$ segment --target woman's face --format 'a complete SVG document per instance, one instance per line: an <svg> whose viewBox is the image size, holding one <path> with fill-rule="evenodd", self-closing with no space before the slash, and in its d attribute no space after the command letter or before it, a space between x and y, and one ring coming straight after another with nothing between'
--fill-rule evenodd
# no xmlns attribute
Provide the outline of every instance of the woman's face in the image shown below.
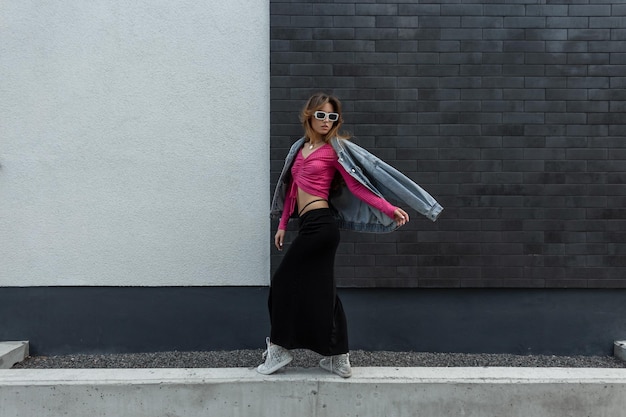
<svg viewBox="0 0 626 417"><path fill-rule="evenodd" d="M334 122L330 121L327 116L324 120L319 120L313 116L311 118L311 126L314 131L322 137L326 136L332 127ZM327 103L318 110L324 111L322 112L331 113L335 111L331 103Z"/></svg>

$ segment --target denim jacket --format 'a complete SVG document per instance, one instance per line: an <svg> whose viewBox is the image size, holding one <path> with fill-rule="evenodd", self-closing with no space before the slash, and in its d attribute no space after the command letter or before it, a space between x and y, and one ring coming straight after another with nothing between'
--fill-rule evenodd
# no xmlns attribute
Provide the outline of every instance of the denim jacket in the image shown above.
<svg viewBox="0 0 626 417"><path fill-rule="evenodd" d="M435 221L443 209L431 195L403 174L383 161L349 140L343 140L335 137L331 139L331 144L337 154L339 162L348 173L377 196L404 203L429 219ZM376 233L391 232L397 228L395 221L377 209L370 206L352 194L344 184L336 189L331 189L329 196L329 205L338 223L340 229L362 232L372 232ZM288 153L273 196L270 215L274 219L279 219L282 214L286 195L291 177L290 170L298 151L302 148L306 138L302 137L292 145Z"/></svg>

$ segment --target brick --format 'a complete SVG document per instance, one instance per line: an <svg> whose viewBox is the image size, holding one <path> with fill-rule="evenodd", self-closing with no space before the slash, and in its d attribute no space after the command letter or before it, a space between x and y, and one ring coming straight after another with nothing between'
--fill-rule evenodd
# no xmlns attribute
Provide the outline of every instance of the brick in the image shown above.
<svg viewBox="0 0 626 417"><path fill-rule="evenodd" d="M417 42L412 41L396 40L379 40L375 42L375 50L379 52L417 52Z"/></svg>
<svg viewBox="0 0 626 417"><path fill-rule="evenodd" d="M291 48L300 52L305 51L324 51L328 52L333 50L333 42L329 40L295 40L291 42Z"/></svg>
<svg viewBox="0 0 626 417"><path fill-rule="evenodd" d="M546 52L557 53L586 53L589 51L588 46L589 45L587 41L546 41L545 46Z"/></svg>
<svg viewBox="0 0 626 417"><path fill-rule="evenodd" d="M616 17L589 17L589 28L611 28L620 29L626 27L626 17L620 16Z"/></svg>
<svg viewBox="0 0 626 417"><path fill-rule="evenodd" d="M376 48L376 43L371 40L336 40L332 43L333 47L333 51L337 51L368 52L373 52Z"/></svg>
<svg viewBox="0 0 626 417"><path fill-rule="evenodd" d="M461 20L459 16L449 16L445 17L437 16L419 16L419 25L414 25L424 28L457 28L461 27Z"/></svg>
<svg viewBox="0 0 626 417"><path fill-rule="evenodd" d="M291 17L287 15L271 15L270 19L270 23L271 27L289 27L291 24Z"/></svg>
<svg viewBox="0 0 626 417"><path fill-rule="evenodd" d="M355 64L388 64L384 66L380 65L373 69L376 71L372 75L400 75L400 70L407 69L408 71L402 74L408 76L417 75L417 71L415 67L403 66L405 67L394 66L397 62L397 54L389 52L366 52L360 53L361 52L355 54Z"/></svg>
<svg viewBox="0 0 626 417"><path fill-rule="evenodd" d="M463 40L461 43L461 50L464 52L485 52L487 53L494 52L498 53L503 52L503 46L504 42L496 40ZM505 60L500 62L506 62Z"/></svg>
<svg viewBox="0 0 626 417"><path fill-rule="evenodd" d="M610 89L601 89L597 90L591 89L589 91L589 99L594 100L623 100L626 96L626 89L620 89L612 88Z"/></svg>
<svg viewBox="0 0 626 417"><path fill-rule="evenodd" d="M542 113L503 113L503 123L520 124L541 124L545 123L545 115Z"/></svg>
<svg viewBox="0 0 626 417"><path fill-rule="evenodd" d="M568 56L568 64L575 64L589 65L596 64L596 65L610 61L609 60L609 53L569 53Z"/></svg>
<svg viewBox="0 0 626 417"><path fill-rule="evenodd" d="M586 17L595 16L611 16L611 5L573 5L569 6L568 13L569 16L582 16Z"/></svg>
<svg viewBox="0 0 626 417"><path fill-rule="evenodd" d="M441 40L458 40L460 39L465 40L482 40L482 29L478 28L449 28L451 29L441 28Z"/></svg>
<svg viewBox="0 0 626 417"><path fill-rule="evenodd" d="M376 16L375 21L375 26L381 28L394 28L403 27L408 28L421 26L419 22L420 17L414 16Z"/></svg>
<svg viewBox="0 0 626 417"><path fill-rule="evenodd" d="M626 112L626 101L611 101L610 104L610 111L614 113L622 113Z"/></svg>
<svg viewBox="0 0 626 417"><path fill-rule="evenodd" d="M438 41L420 40L418 44L418 51L423 52L457 52L461 50L461 41Z"/></svg>
<svg viewBox="0 0 626 417"><path fill-rule="evenodd" d="M587 113L545 113L545 124L585 124L587 121Z"/></svg>
<svg viewBox="0 0 626 417"><path fill-rule="evenodd" d="M566 131L567 134L573 136L608 136L608 126L604 125L568 125Z"/></svg>
<svg viewBox="0 0 626 417"><path fill-rule="evenodd" d="M504 4L491 4L485 7L483 13L487 16L491 15L500 16L526 16L526 9L524 5Z"/></svg>
<svg viewBox="0 0 626 417"><path fill-rule="evenodd" d="M613 64L618 65L622 65L626 64L626 53L612 53L610 56L610 63ZM623 77L622 78L617 85L623 87L626 85L624 82Z"/></svg>
<svg viewBox="0 0 626 417"><path fill-rule="evenodd" d="M445 184L448 183L458 184L467 183L480 183L480 173L455 172L443 172L439 174L439 183Z"/></svg>
<svg viewBox="0 0 626 417"><path fill-rule="evenodd" d="M326 3L322 4L311 4L311 15L328 16L355 16L355 5L347 3L337 3L333 4ZM298 7L303 3L298 3Z"/></svg>
<svg viewBox="0 0 626 417"><path fill-rule="evenodd" d="M439 150L439 155L440 159L447 160L451 159L455 160L472 159L477 159L480 155L480 149L452 148L445 148Z"/></svg>
<svg viewBox="0 0 626 417"><path fill-rule="evenodd" d="M543 4L541 5L530 5L526 6L526 16L568 16L568 5L547 5Z"/></svg>
<svg viewBox="0 0 626 417"><path fill-rule="evenodd" d="M451 77L440 80L440 87L450 89L457 89L476 88L480 87L481 81L479 77ZM445 68L448 72L440 72L440 75L444 73L447 75L449 74L454 75L458 74L458 68L450 69L451 66L448 65L436 66L440 68Z"/></svg>
<svg viewBox="0 0 626 417"><path fill-rule="evenodd" d="M561 65L559 66L563 67L567 62L568 54L564 53L545 53L527 53L525 56L525 63L530 64L543 64L553 66ZM548 72L546 72L546 75L553 75ZM549 72L552 68L548 68ZM557 73L556 71L551 71Z"/></svg>
<svg viewBox="0 0 626 417"><path fill-rule="evenodd" d="M611 29L568 29L568 40L575 41L606 41L611 40Z"/></svg>
<svg viewBox="0 0 626 417"><path fill-rule="evenodd" d="M626 69L626 65L589 65L589 76L622 76Z"/></svg>
<svg viewBox="0 0 626 417"><path fill-rule="evenodd" d="M460 75L465 75L487 77L491 77L498 76L502 75L502 65L479 65L471 64L469 65L461 64L460 71Z"/></svg>
<svg viewBox="0 0 626 417"><path fill-rule="evenodd" d="M472 16L462 15L461 20L461 27L466 28L480 28L484 31L492 28L503 28L503 18L498 16L499 17L483 16Z"/></svg>
<svg viewBox="0 0 626 417"><path fill-rule="evenodd" d="M270 55L270 59L273 64L286 63L312 63L311 54L302 52L272 52Z"/></svg>
<svg viewBox="0 0 626 417"><path fill-rule="evenodd" d="M332 23L334 27L343 27L366 28L373 28L377 27L377 22L375 17L371 16L333 16L332 19Z"/></svg>
<svg viewBox="0 0 626 417"><path fill-rule="evenodd" d="M559 16L555 17L548 16L546 19L546 28L565 28L569 29L580 28L589 28L589 22L588 18L584 17L561 17Z"/></svg>
<svg viewBox="0 0 626 417"><path fill-rule="evenodd" d="M338 254L336 257L336 264L338 267L347 266L375 266L375 258L371 256L367 255L342 255Z"/></svg>
<svg viewBox="0 0 626 417"><path fill-rule="evenodd" d="M306 15L304 16L291 16L289 21L289 25L293 27L308 28L312 28L333 27L333 20L326 16L312 16Z"/></svg>
<svg viewBox="0 0 626 417"><path fill-rule="evenodd" d="M421 76L442 76L447 77L454 76L459 74L459 67L456 65L418 65L417 74Z"/></svg>
<svg viewBox="0 0 626 417"><path fill-rule="evenodd" d="M511 184L522 183L523 179L522 173L516 172L483 172L481 175L481 182L485 184Z"/></svg>
<svg viewBox="0 0 626 417"><path fill-rule="evenodd" d="M309 28L292 28L276 27L272 27L270 33L271 39L294 40L300 39L298 40L313 39L313 31ZM274 50L272 47L272 51Z"/></svg>
<svg viewBox="0 0 626 417"><path fill-rule="evenodd" d="M503 21L504 27L517 28L523 28L527 29L534 28L542 28L546 27L546 18L542 17L511 17L505 16Z"/></svg>
<svg viewBox="0 0 626 417"><path fill-rule="evenodd" d="M323 63L340 64L353 64L355 60L355 52L349 52L333 51L332 53L320 52L312 52L310 55L311 59L307 62ZM342 87L350 87L345 85Z"/></svg>
<svg viewBox="0 0 626 417"><path fill-rule="evenodd" d="M614 16L626 16L626 5L624 4L612 4L611 7L611 15Z"/></svg>
<svg viewBox="0 0 626 417"><path fill-rule="evenodd" d="M398 64L438 64L440 58L438 53L406 53L400 52L397 57L398 61Z"/></svg>
<svg viewBox="0 0 626 417"><path fill-rule="evenodd" d="M355 39L365 39L382 40L386 39L389 40L393 40L397 39L398 31L394 28L367 28L355 27Z"/></svg>
<svg viewBox="0 0 626 417"><path fill-rule="evenodd" d="M440 14L443 16L447 15L458 16L483 16L483 6L479 4L442 4L440 10Z"/></svg>
<svg viewBox="0 0 626 417"><path fill-rule="evenodd" d="M488 149L481 149L481 157L484 159L503 159L501 160L510 159L523 159L524 149L516 148L504 148L500 149L494 148Z"/></svg>
<svg viewBox="0 0 626 417"><path fill-rule="evenodd" d="M332 75L333 71L332 66L327 64L326 65L318 64L294 64L289 67L289 75Z"/></svg>
<svg viewBox="0 0 626 417"><path fill-rule="evenodd" d="M400 3L402 4L398 4L398 15L427 16L429 15L434 16L439 16L441 12L441 6L438 4L412 4L410 3L406 4Z"/></svg>
<svg viewBox="0 0 626 417"><path fill-rule="evenodd" d="M551 65L546 68L546 76L566 76L570 77L585 76L588 74L588 67L585 65Z"/></svg>
<svg viewBox="0 0 626 417"><path fill-rule="evenodd" d="M523 161L508 161L504 160L506 161L502 161L503 166L503 170L522 172L536 171L537 172L543 171L545 169L544 162L539 160Z"/></svg>
<svg viewBox="0 0 626 417"><path fill-rule="evenodd" d="M307 29L307 31L311 31L311 35L307 38L304 38L305 34L306 33L302 33L302 39L308 39L331 40L335 41L340 40L350 40L355 39L355 28L314 28L313 30Z"/></svg>
<svg viewBox="0 0 626 417"><path fill-rule="evenodd" d="M542 52L546 50L546 43L543 41L538 41L532 40L530 41L504 41L502 44L502 48L503 52L513 52L517 53L524 52Z"/></svg>
<svg viewBox="0 0 626 417"><path fill-rule="evenodd" d="M356 7L353 14L360 15L370 15L374 16L387 15L398 15L398 4L356 4Z"/></svg>
<svg viewBox="0 0 626 417"><path fill-rule="evenodd" d="M404 267L417 266L417 255L385 255L383 256L375 256L375 262L377 267L393 267L394 271L392 277L396 276L396 267Z"/></svg>
<svg viewBox="0 0 626 417"><path fill-rule="evenodd" d="M568 39L568 29L527 29L525 31L527 40L532 41L542 40L551 41L563 41Z"/></svg>
<svg viewBox="0 0 626 417"><path fill-rule="evenodd" d="M397 39L404 40L436 40L440 39L441 29L408 28L399 28L397 31Z"/></svg>
<svg viewBox="0 0 626 417"><path fill-rule="evenodd" d="M525 40L525 29L514 29L510 28L496 29L492 29L488 28L483 30L483 40Z"/></svg>
<svg viewBox="0 0 626 417"><path fill-rule="evenodd" d="M304 4L300 3L296 4L286 3L270 2L270 12L272 16L281 15L293 16L296 15L311 15L313 10L313 5L309 4Z"/></svg>
<svg viewBox="0 0 626 417"><path fill-rule="evenodd" d="M388 278L392 278L396 276L396 267L379 267L381 266L369 267L358 266L354 268L354 274L356 278L370 278L377 279Z"/></svg>

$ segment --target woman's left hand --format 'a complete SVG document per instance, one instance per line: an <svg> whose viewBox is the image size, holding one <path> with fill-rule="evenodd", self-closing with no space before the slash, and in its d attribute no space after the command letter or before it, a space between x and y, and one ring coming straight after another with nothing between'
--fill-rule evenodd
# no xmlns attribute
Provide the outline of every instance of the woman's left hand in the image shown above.
<svg viewBox="0 0 626 417"><path fill-rule="evenodd" d="M409 216L405 211L400 208L396 208L394 212L394 219L398 226L402 226L409 221Z"/></svg>

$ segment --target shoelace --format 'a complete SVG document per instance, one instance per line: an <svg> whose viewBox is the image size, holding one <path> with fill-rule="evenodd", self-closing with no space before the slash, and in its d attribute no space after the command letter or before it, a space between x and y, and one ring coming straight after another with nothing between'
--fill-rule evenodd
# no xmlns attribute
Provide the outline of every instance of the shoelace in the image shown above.
<svg viewBox="0 0 626 417"><path fill-rule="evenodd" d="M262 357L263 361L264 360L269 356L270 359L272 359L272 356L270 352L270 348L271 344L269 338L266 339L267 349L263 352Z"/></svg>
<svg viewBox="0 0 626 417"><path fill-rule="evenodd" d="M262 357L263 361L264 360L268 357L270 349L268 343L268 345L267 349L263 352Z"/></svg>

